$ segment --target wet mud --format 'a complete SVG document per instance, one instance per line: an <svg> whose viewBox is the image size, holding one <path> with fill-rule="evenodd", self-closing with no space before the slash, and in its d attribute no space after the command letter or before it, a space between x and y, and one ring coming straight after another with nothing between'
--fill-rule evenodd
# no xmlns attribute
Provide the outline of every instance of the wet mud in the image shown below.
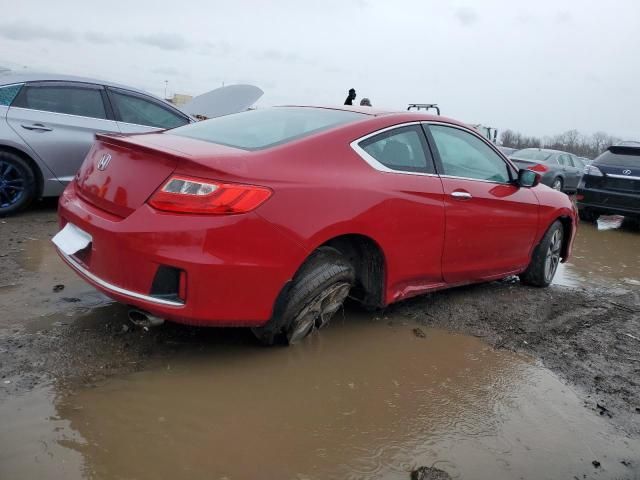
<svg viewBox="0 0 640 480"><path fill-rule="evenodd" d="M603 218L598 226L581 224L573 256L550 289L532 289L509 280L426 295L370 314L349 306L325 329L294 348L263 348L243 329L201 329L169 324L148 331L132 326L126 319L126 307L113 303L76 278L58 260L48 240L56 231L54 208L46 205L0 223L0 478L410 478L412 471L445 472L453 478L640 478L640 262L637 250L640 232L615 218Z"/></svg>

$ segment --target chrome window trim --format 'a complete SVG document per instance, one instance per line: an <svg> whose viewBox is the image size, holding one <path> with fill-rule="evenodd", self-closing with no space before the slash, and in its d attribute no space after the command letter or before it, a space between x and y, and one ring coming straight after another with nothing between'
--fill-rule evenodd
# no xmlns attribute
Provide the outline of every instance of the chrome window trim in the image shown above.
<svg viewBox="0 0 640 480"><path fill-rule="evenodd" d="M112 119L104 118L91 117L65 113L49 111L50 110L41 110L29 108L11 106L10 109L12 110L16 109L17 110L21 110L35 112L43 112L51 114L78 118L95 120L116 123L116 121ZM115 133L117 132L112 132Z"/></svg>
<svg viewBox="0 0 640 480"><path fill-rule="evenodd" d="M640 180L640 176L621 175L617 174L606 174L605 172L605 176L615 178L621 179Z"/></svg>
<svg viewBox="0 0 640 480"><path fill-rule="evenodd" d="M19 86L24 86L26 82L15 82L17 83L5 84L0 85L0 89L2 89L6 87Z"/></svg>
<svg viewBox="0 0 640 480"><path fill-rule="evenodd" d="M385 132L392 130L414 125L420 125L422 121L412 121L410 122L402 123L380 129L358 138L350 143L350 147L369 165L376 170L386 173L390 173L408 175L434 177L438 177L437 173L417 172L391 169L377 160L362 148L358 143Z"/></svg>
<svg viewBox="0 0 640 480"><path fill-rule="evenodd" d="M74 269L79 273L97 284L103 288L118 294L160 305L176 307L183 307L185 303L181 302L168 300L154 297L127 290L109 283L101 279L87 270L71 257L60 250L56 248L60 256Z"/></svg>
<svg viewBox="0 0 640 480"><path fill-rule="evenodd" d="M488 180L479 179L441 174L440 178L449 178L466 180L471 181L475 181L500 185L513 185L513 181L517 179L517 174L518 170L497 147L473 129L463 126L446 122L431 120L419 122L426 125L438 125L457 129L473 135L492 148L492 149L506 165L508 170L515 174L515 178L507 182L499 182Z"/></svg>

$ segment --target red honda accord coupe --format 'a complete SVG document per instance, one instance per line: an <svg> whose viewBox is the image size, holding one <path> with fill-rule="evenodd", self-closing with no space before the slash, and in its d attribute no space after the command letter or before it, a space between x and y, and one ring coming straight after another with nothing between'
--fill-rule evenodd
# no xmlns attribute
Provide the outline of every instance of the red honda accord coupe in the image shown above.
<svg viewBox="0 0 640 480"><path fill-rule="evenodd" d="M230 115L157 133L133 135L100 135L76 176L60 199L59 214L62 229L54 239L62 259L78 274L107 295L155 317L189 324L215 326L249 326L264 343L284 342L293 343L326 324L348 296L368 307L380 307L429 291L516 275L527 285L549 286L559 262L568 259L576 229L576 210L567 196L540 184L537 173L519 169L473 129L453 120L416 113L398 113L355 108L278 107Z"/></svg>

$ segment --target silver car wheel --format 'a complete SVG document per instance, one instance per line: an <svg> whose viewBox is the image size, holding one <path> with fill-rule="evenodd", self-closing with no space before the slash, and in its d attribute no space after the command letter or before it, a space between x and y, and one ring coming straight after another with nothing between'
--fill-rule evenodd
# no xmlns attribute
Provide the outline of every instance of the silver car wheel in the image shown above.
<svg viewBox="0 0 640 480"><path fill-rule="evenodd" d="M553 234L545 258L545 267L544 272L546 281L550 283L555 274L559 264L562 244L562 233L560 230L556 230Z"/></svg>

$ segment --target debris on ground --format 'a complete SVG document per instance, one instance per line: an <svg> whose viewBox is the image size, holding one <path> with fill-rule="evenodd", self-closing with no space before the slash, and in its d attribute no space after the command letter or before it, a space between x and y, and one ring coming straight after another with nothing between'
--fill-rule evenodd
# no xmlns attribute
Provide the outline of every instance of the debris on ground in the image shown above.
<svg viewBox="0 0 640 480"><path fill-rule="evenodd" d="M592 463L595 468L599 468L601 465L599 461L595 460L593 461L592 462Z"/></svg>
<svg viewBox="0 0 640 480"><path fill-rule="evenodd" d="M450 480L451 476L446 472L440 469L433 467L425 467L423 466L411 472L411 480Z"/></svg>
<svg viewBox="0 0 640 480"><path fill-rule="evenodd" d="M53 292L59 292L65 289L65 285L61 284L56 284L58 285L54 285L53 290Z"/></svg>
<svg viewBox="0 0 640 480"><path fill-rule="evenodd" d="M417 337L422 338L426 338L426 334L425 333L421 328L417 327L415 328L413 328L413 334Z"/></svg>

